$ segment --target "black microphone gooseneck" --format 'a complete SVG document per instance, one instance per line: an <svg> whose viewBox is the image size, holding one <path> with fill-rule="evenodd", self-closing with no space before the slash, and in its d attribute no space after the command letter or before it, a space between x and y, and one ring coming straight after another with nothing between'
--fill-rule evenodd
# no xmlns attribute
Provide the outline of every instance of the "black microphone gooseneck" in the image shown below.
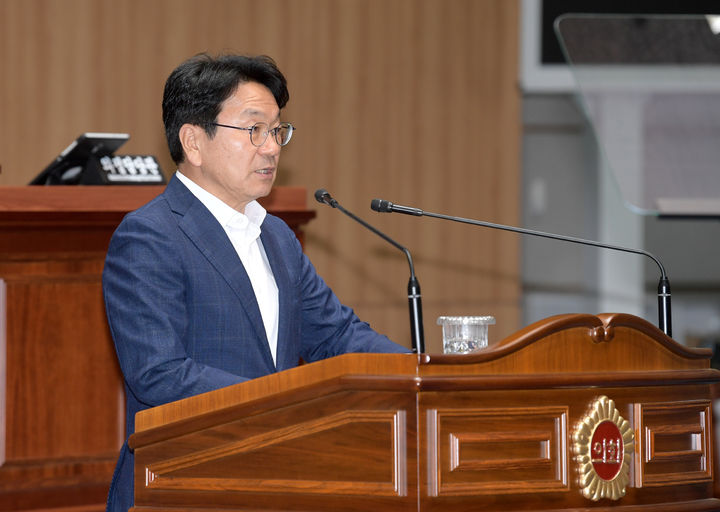
<svg viewBox="0 0 720 512"><path fill-rule="evenodd" d="M410 270L410 276L408 284L408 296L410 316L411 337L413 350L417 353L424 353L424 332L423 328L421 296L419 281L416 277L413 263L411 255L408 249L401 245L377 229L344 208L324 189L318 189L315 193L315 199L319 202L338 209L342 212L403 252L404 252L407 258Z"/></svg>
<svg viewBox="0 0 720 512"><path fill-rule="evenodd" d="M417 208L393 204L389 201L381 199L373 199L371 203L371 209L378 212L385 212L390 213L394 212L417 216L427 216L490 228L503 230L586 245L644 255L652 259L659 267L661 275L658 287L658 326L668 336L672 337L671 316L671 296L669 280L666 274L665 269L659 259L647 251L601 243L601 242L517 227L435 213L425 211Z"/></svg>

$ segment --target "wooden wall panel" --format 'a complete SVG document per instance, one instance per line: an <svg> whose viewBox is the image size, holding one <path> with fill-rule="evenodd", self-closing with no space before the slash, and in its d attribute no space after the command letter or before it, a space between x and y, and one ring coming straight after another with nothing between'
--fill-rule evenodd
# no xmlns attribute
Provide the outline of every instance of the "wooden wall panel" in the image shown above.
<svg viewBox="0 0 720 512"><path fill-rule="evenodd" d="M183 59L200 51L266 53L274 57L289 79L292 98L284 116L299 127L295 138L282 157L279 184L327 188L345 207L372 222L412 250L422 288L427 349L440 350L440 330L434 321L439 314L491 314L499 319L490 336L497 339L519 328L518 236L424 218L377 214L368 208L374 196L434 211L510 224L519 222L519 95L516 85L518 4L513 0L270 0L262 2L243 0L2 0L0 12L0 185L24 185L78 135L86 131L130 132L132 138L120 152L155 154L168 175L173 170L162 132L160 101L165 77ZM307 253L339 296L372 325L402 343L410 344L406 291L408 272L405 256L336 211L317 205L318 217L307 230Z"/></svg>

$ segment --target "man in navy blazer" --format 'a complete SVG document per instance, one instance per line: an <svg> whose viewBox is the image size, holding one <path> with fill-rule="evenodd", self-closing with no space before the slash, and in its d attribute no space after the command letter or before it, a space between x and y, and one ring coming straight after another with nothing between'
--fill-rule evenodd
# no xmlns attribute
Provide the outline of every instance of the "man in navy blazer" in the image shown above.
<svg viewBox="0 0 720 512"><path fill-rule="evenodd" d="M309 362L349 352L408 352L360 321L350 308L342 305L303 253L297 238L283 221L267 213L255 200L269 194L276 175L280 150L292 137L293 125L280 121L280 113L289 98L284 77L269 57L222 56L214 58L202 54L182 63L168 78L163 96L163 119L171 155L179 167L163 194L124 219L111 239L103 275L103 288L109 325L125 381L127 401L127 436L134 432L134 417L138 411L296 366L301 358ZM107 510L126 512L133 504L133 455L124 443L108 496Z"/></svg>

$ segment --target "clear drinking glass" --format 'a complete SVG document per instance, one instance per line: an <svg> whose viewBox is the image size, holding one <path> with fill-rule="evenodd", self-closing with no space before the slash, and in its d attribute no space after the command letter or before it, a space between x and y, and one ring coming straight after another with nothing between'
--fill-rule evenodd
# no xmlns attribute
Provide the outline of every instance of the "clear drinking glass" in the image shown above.
<svg viewBox="0 0 720 512"><path fill-rule="evenodd" d="M438 325L442 325L443 339L443 352L447 354L460 354L472 352L488 346L488 326L495 323L495 318L491 316L440 316L437 320Z"/></svg>

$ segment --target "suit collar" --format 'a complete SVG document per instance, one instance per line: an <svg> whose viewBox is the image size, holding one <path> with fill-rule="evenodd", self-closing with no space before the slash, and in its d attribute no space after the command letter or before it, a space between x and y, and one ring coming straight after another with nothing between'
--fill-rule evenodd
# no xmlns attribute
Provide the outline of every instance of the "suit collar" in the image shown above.
<svg viewBox="0 0 720 512"><path fill-rule="evenodd" d="M266 215L266 210L255 200L249 202L245 207L244 212L240 212L203 188L178 170L174 176L207 208L223 227L225 227L239 217L244 219L260 228Z"/></svg>

